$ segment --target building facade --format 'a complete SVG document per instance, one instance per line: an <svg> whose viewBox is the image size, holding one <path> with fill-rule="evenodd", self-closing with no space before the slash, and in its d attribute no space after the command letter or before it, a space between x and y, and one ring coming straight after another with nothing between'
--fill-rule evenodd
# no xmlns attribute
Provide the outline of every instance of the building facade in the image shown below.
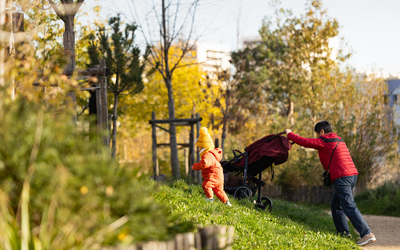
<svg viewBox="0 0 400 250"><path fill-rule="evenodd" d="M202 65L203 69L207 74L210 79L214 80L218 80L221 74L223 74L229 70L231 66L230 62L231 58L230 54L231 52L231 46L225 44L207 43L197 42L195 48L197 61Z"/></svg>
<svg viewBox="0 0 400 250"><path fill-rule="evenodd" d="M396 125L399 126L400 124L400 79L397 79L393 80L387 80L388 88L388 94L387 99L388 97L388 103L390 107L393 111L391 115L391 119L393 119Z"/></svg>

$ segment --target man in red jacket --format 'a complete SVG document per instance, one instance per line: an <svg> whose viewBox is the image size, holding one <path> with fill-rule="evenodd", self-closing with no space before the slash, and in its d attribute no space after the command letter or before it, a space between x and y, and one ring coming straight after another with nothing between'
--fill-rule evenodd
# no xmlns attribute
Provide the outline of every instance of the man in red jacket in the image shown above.
<svg viewBox="0 0 400 250"><path fill-rule="evenodd" d="M284 129L288 139L301 146L317 149L318 151L320 160L323 166L330 174L332 183L334 183L335 192L332 199L331 206L332 215L338 234L350 236L349 229L346 218L346 215L359 233L361 238L356 244L363 246L374 242L377 240L363 218L355 203L352 192L357 180L357 176L358 172L353 162L347 147L343 139L336 134L332 132L331 124L326 121L321 121L315 125L314 130L319 138L304 138L294 133L289 129Z"/></svg>

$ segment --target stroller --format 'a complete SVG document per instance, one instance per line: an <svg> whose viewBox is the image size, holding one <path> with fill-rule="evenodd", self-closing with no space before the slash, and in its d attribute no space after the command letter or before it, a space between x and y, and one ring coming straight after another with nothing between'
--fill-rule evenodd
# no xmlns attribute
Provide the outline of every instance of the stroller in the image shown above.
<svg viewBox="0 0 400 250"><path fill-rule="evenodd" d="M244 153L236 149L233 149L234 157L230 160L221 162L226 179L226 185L224 185L225 192L232 195L237 199L250 198L258 192L258 196L255 204L262 209L272 211L273 205L272 200L266 196L261 197L261 187L266 184L262 180L262 172L271 166L271 181L274 177L273 164L278 165L287 161L288 155L292 145L286 137L280 135L285 133L281 132L282 133L268 135L253 143L244 149ZM229 179L236 179L236 185L229 185L229 183L234 183Z"/></svg>

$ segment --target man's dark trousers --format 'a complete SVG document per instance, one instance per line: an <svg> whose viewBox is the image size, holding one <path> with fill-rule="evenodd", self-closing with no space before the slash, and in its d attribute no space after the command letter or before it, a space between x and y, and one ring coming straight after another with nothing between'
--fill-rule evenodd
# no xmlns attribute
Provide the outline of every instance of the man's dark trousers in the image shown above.
<svg viewBox="0 0 400 250"><path fill-rule="evenodd" d="M332 199L331 204L332 217L338 233L341 234L349 234L349 229L346 217L347 216L353 225L355 229L360 233L361 238L371 232L371 231L367 224L363 218L355 203L352 192L357 180L357 175L353 175L339 178L334 181L335 192Z"/></svg>

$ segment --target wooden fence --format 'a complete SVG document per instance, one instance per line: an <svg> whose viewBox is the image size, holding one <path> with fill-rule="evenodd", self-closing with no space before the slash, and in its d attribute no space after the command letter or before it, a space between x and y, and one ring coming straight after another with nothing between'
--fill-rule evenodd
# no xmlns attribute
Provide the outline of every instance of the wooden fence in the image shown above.
<svg viewBox="0 0 400 250"><path fill-rule="evenodd" d="M197 233L188 233L180 234L176 235L174 239L166 242L162 241L152 241L139 243L135 245L126 246L110 247L106 247L101 250L223 250L232 250L233 237L234 233L234 227L218 226L213 226L211 227L200 228Z"/></svg>
<svg viewBox="0 0 400 250"><path fill-rule="evenodd" d="M266 185L262 189L262 194L269 197L273 199L283 199L292 202L306 203L317 204L330 203L334 192L334 186L329 187L323 186L310 186L312 187L305 186L301 186L286 188L279 186ZM353 195L356 195L359 191L357 187L354 187L353 191Z"/></svg>

